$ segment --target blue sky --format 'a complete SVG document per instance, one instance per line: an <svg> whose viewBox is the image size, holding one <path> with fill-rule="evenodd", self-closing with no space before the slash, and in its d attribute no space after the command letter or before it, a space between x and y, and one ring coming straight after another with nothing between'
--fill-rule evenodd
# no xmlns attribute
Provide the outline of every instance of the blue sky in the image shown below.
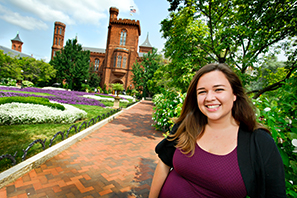
<svg viewBox="0 0 297 198"><path fill-rule="evenodd" d="M169 3L165 0L74 0L0 0L0 45L11 48L11 40L15 37L18 31L23 44L21 52L31 55L37 59L43 59L48 62L50 58L53 39L53 30L55 21L59 21L66 24L66 28L64 46L67 39L74 39L77 34L78 42L85 47L89 47L106 48L107 32L108 28L109 10L110 7L117 7L119 10L118 18L126 18L140 21L141 31L141 35L139 39L139 45L144 42L148 32L151 45L157 48L160 52L164 46L165 40L161 38L160 27L160 22L168 16ZM130 16L130 6L136 9L136 13Z"/></svg>

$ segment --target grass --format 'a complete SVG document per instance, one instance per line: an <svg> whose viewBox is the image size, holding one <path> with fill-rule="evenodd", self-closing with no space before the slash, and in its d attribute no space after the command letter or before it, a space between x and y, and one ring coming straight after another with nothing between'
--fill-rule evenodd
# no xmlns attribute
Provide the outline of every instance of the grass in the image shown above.
<svg viewBox="0 0 297 198"><path fill-rule="evenodd" d="M115 97L105 95L95 94L95 96L99 96L105 98L113 98Z"/></svg>
<svg viewBox="0 0 297 198"><path fill-rule="evenodd" d="M47 139L46 144L46 148L48 148L50 141L54 134L55 134L59 131L69 130L67 129L74 124L32 124L28 125L8 125L0 126L0 137L1 141L0 148L0 155L5 154L9 154L13 155L17 150L17 158L16 156L17 163L21 163L23 153L22 149L26 149L30 143L37 139ZM98 106L80 105L72 105L87 112L87 119L78 121L75 123L77 130L83 121L87 121L88 122L91 118L95 118L99 115L105 114L112 110L108 108L103 108ZM27 153L26 159L42 151L42 147L40 143L36 143ZM11 161L7 159L0 160L0 172L12 167ZM54 144L62 141L60 135L54 140ZM73 129L69 132L69 137L75 134L75 130ZM127 106L126 102L124 105Z"/></svg>

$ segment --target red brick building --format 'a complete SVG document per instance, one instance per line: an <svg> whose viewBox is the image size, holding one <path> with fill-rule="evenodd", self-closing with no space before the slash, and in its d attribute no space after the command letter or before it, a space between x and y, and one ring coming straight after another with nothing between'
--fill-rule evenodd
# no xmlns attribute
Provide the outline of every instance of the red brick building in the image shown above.
<svg viewBox="0 0 297 198"><path fill-rule="evenodd" d="M109 21L106 49L98 48L83 47L84 50L90 50L90 62L92 67L91 70L99 75L101 79L101 83L100 84L103 89L104 83L108 89L110 83L119 83L123 84L126 90L132 83L132 67L136 61L140 62L143 54L153 49L147 37L143 44L139 46L139 53L138 50L138 41L141 34L140 22L134 20L117 18L119 11L116 7L111 7L109 11L110 14ZM63 48L64 38L65 31L66 25L60 22L55 22L54 36L52 50L52 58L54 57L55 51L59 50Z"/></svg>

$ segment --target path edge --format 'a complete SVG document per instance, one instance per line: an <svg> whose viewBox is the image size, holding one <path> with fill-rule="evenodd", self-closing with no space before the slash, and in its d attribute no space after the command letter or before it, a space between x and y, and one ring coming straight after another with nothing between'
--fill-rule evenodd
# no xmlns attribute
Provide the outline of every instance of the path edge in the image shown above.
<svg viewBox="0 0 297 198"><path fill-rule="evenodd" d="M140 101L136 103L107 118L70 137L54 145L24 161L0 173L0 189L13 182L25 174L44 163L47 160L55 156L71 146L85 137L94 131L101 128L101 127L115 119L117 117L125 111L135 106L141 102L142 101Z"/></svg>

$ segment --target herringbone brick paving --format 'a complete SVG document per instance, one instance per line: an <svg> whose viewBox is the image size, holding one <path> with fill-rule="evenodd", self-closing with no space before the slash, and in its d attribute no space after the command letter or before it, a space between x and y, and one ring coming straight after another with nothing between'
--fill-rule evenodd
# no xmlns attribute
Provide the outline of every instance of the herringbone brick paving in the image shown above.
<svg viewBox="0 0 297 198"><path fill-rule="evenodd" d="M18 179L14 182L0 189L0 197L27 198L55 197L68 198L72 197L79 198L85 197L86 198L98 197L107 198L119 198L148 197L149 190L154 170L158 159L154 151L155 146L162 138L162 133L154 130L152 126L152 102L147 101L143 101L129 109L124 111L121 115L111 122L98 129L83 139L28 173Z"/></svg>

